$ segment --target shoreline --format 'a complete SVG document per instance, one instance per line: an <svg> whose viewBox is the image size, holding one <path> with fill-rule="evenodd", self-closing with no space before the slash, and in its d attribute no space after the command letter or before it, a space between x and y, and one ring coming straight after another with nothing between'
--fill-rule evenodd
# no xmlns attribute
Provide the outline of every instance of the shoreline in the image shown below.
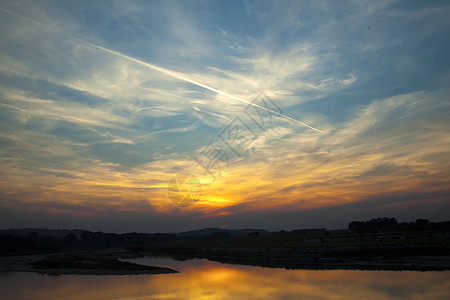
<svg viewBox="0 0 450 300"><path fill-rule="evenodd" d="M109 255L116 258L124 257L165 256L181 261L191 259L206 259L215 262L239 265L247 265L268 268L283 268L289 270L358 270L403 271L418 271L422 272L433 271L450 271L450 255L425 255L394 257L339 257L315 257L292 255L256 255L248 256L218 255L179 255L167 253L141 253L140 255L125 253L122 251L108 251ZM12 256L6 256L0 257L0 272L32 272L51 275L124 275L165 274L173 274L179 272L170 268L160 267L151 267L155 269L119 269L89 268L91 269L81 268L60 267L54 268L33 268L29 263L35 262L56 255L63 255L67 253L55 253L51 254L43 254Z"/></svg>
<svg viewBox="0 0 450 300"><path fill-rule="evenodd" d="M63 255L67 253L53 253L51 254L19 255L20 256L4 256L0 257L0 272L31 272L50 275L142 275L171 274L180 273L172 268L158 267L150 267L153 269L107 269L99 268L97 269L93 268L89 269L83 268L39 268L35 268L28 264L45 259L53 255ZM119 253L111 253L113 256L117 255Z"/></svg>
<svg viewBox="0 0 450 300"><path fill-rule="evenodd" d="M209 260L223 263L256 266L268 268L282 268L290 270L356 270L403 271L418 271L422 272L435 271L450 271L450 256L416 256L391 259L377 258L355 259L339 259L333 258L323 259L273 258L241 258L222 256L210 256L205 258Z"/></svg>

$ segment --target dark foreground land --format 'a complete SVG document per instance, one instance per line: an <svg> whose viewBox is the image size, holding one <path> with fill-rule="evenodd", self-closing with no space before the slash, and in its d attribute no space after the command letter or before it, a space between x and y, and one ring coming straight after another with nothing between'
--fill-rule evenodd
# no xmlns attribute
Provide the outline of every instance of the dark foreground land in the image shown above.
<svg viewBox="0 0 450 300"><path fill-rule="evenodd" d="M123 262L117 258L162 255L182 260L193 258L204 258L219 262L291 269L342 269L435 271L450 270L450 222L432 222L422 219L412 222L399 224L394 218L378 218L363 222L351 222L348 230L328 231L323 228L314 229L272 232L256 229L231 230L212 228L175 234L161 234L129 233L121 234L94 232L79 230L34 230L26 229L0 231L0 271L34 271L55 274L153 274L172 273L177 271L166 268L150 267Z"/></svg>
<svg viewBox="0 0 450 300"><path fill-rule="evenodd" d="M160 267L149 266L145 266L119 260L118 257L126 255L125 251L118 249L108 249L110 250L93 251L78 253L68 253L31 255L21 256L14 256L0 257L0 271L7 271L35 272L53 275L71 274L88 275L129 275L152 274L162 274L177 273L177 271L172 269Z"/></svg>
<svg viewBox="0 0 450 300"><path fill-rule="evenodd" d="M398 270L435 271L450 270L450 232L423 232L421 233L397 233L341 235L337 236L318 236L304 237L286 234L282 235L242 237L205 240L187 240L144 247L138 252L144 255L169 255L179 259L198 258L206 258L210 260L227 263L294 269L349 269L372 270Z"/></svg>

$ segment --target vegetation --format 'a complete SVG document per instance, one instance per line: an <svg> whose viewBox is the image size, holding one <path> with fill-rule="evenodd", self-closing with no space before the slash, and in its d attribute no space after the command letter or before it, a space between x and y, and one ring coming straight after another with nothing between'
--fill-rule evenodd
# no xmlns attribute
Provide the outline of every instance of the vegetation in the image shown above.
<svg viewBox="0 0 450 300"><path fill-rule="evenodd" d="M398 223L395 218L378 218L366 221L354 221L349 223L348 230L328 231L323 228L273 232L255 229L240 230L236 231L210 228L177 234L151 234L133 233L119 234L83 231L78 234L71 232L63 236L42 236L35 232L29 232L24 236L8 234L0 235L0 254L10 255L28 253L40 253L52 251L81 251L111 248L119 248L128 250L138 255L169 255L180 259L197 258L205 258L224 262L268 266L296 268L322 268L331 266L350 266L358 260L369 261L382 260L385 266L387 260L402 261L407 258L432 257L444 259L450 252L450 222L432 222L422 219L407 223ZM76 268L80 269L109 268L116 269L132 267L114 259L100 257L78 256L70 255L52 257L35 263L34 266L40 268ZM426 263L419 267L414 263L402 262L398 268L423 270L427 268ZM441 267L437 262L432 269L450 269L445 261Z"/></svg>
<svg viewBox="0 0 450 300"><path fill-rule="evenodd" d="M366 221L354 221L349 223L348 228L351 231L359 233L366 233L389 232L397 231L406 232L414 231L437 230L446 230L450 229L450 221L446 222L431 222L426 219L418 219L414 222L403 222L399 224L395 218L385 218L379 218L373 219Z"/></svg>
<svg viewBox="0 0 450 300"><path fill-rule="evenodd" d="M121 234L85 231L78 235L70 233L62 237L45 235L40 235L36 232L30 232L23 236L10 234L0 234L0 255L15 255L24 254L47 253L65 251L81 250L101 248L120 247L135 247L139 248L139 245L148 244L171 241L176 239L175 235L157 233L153 234L137 233L127 233Z"/></svg>
<svg viewBox="0 0 450 300"><path fill-rule="evenodd" d="M30 263L35 269L90 269L113 270L163 270L164 268L149 266L145 266L127 262L117 260L117 259L99 256L76 254L68 254L64 255L60 255L47 257L46 259L41 260Z"/></svg>

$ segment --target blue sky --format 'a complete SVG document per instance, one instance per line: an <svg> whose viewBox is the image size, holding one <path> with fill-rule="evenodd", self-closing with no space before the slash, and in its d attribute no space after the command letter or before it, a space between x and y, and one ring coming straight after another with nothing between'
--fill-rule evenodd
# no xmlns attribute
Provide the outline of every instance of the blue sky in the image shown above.
<svg viewBox="0 0 450 300"><path fill-rule="evenodd" d="M387 215L407 220L423 217L443 221L449 213L449 150L450 22L450 4L446 1L1 1L0 10L0 227L74 227L118 231L177 231L212 226L288 229L313 226L344 227L349 221ZM203 186L202 198L190 207L177 207L167 198L167 184L176 173L191 173L197 175ZM274 115L261 130L245 112L247 104L226 95L252 102L261 92L278 106L283 114L319 129L321 133ZM238 157L219 138L236 117L249 126L254 135L251 146ZM215 182L194 160L211 142L223 148L230 160ZM220 94L183 80L181 76L227 93ZM174 72L175 76L156 70L154 66Z"/></svg>

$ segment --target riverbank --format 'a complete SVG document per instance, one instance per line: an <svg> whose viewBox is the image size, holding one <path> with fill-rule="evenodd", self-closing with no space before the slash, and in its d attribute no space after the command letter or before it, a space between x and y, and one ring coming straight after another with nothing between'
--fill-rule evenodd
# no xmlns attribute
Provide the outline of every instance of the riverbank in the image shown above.
<svg viewBox="0 0 450 300"><path fill-rule="evenodd" d="M417 256L390 258L379 257L361 258L350 258L350 259L327 257L315 258L302 258L290 256L284 257L254 257L238 258L230 256L207 256L208 260L231 264L249 265L273 268L323 270L373 270L396 271L446 271L450 270L450 256Z"/></svg>
<svg viewBox="0 0 450 300"><path fill-rule="evenodd" d="M196 258L204 258L214 261L226 263L290 269L319 269L390 270L431 271L439 271L450 270L450 232L422 232L420 233L391 233L369 234L357 234L334 236L323 236L302 237L289 235L248 237L217 240L188 240L175 243L168 243L152 249L143 249L140 253L144 255L168 255L179 259Z"/></svg>
<svg viewBox="0 0 450 300"><path fill-rule="evenodd" d="M368 234L351 234L307 236L287 234L248 235L239 237L226 237L222 235L182 237L173 241L164 241L145 244L103 249L76 251L62 253L16 256L0 257L0 271L22 271L52 274L131 275L138 274L165 274L177 272L171 269L131 265L125 266L119 259L140 256L164 255L182 260L196 258L201 258L224 263L276 268L329 270L334 269L377 270L440 271L450 270L450 231L430 231L428 232L399 232ZM63 257L71 252L72 258ZM48 260L53 256L59 259Z"/></svg>
<svg viewBox="0 0 450 300"><path fill-rule="evenodd" d="M88 253L60 253L32 255L14 256L0 257L0 271L13 272L33 272L52 275L61 275L65 274L78 275L130 275L153 274L165 274L178 273L178 271L169 268L139 265L118 260L118 256L124 252L119 252L109 251L108 255L103 255Z"/></svg>

